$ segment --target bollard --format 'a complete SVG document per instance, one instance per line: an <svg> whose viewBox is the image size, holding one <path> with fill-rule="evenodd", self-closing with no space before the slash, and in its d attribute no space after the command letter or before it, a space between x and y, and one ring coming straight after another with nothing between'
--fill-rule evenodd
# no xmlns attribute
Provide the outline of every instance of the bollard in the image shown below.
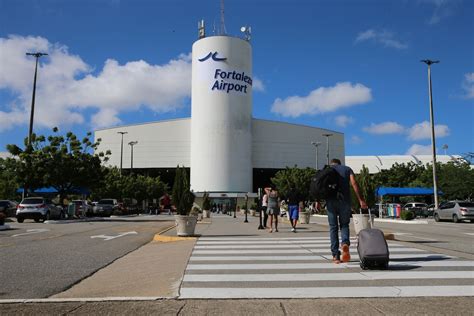
<svg viewBox="0 0 474 316"><path fill-rule="evenodd" d="M245 218L244 223L248 223L247 213L248 211L248 195L246 195L245 198L246 203L245 212Z"/></svg>
<svg viewBox="0 0 474 316"><path fill-rule="evenodd" d="M264 229L262 222L261 206L262 192L262 188L258 188L258 199L257 208L259 212L259 225L258 230Z"/></svg>

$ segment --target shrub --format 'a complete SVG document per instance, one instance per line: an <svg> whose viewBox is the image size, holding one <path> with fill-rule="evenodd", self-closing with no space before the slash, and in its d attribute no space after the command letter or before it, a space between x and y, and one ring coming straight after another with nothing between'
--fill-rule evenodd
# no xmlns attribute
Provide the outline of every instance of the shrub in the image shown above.
<svg viewBox="0 0 474 316"><path fill-rule="evenodd" d="M414 213L412 211L402 210L400 216L402 220L413 220L415 217Z"/></svg>
<svg viewBox="0 0 474 316"><path fill-rule="evenodd" d="M252 204L250 207L250 209L255 210L257 210L257 205L256 204Z"/></svg>
<svg viewBox="0 0 474 316"><path fill-rule="evenodd" d="M203 202L202 209L205 210L209 210L211 209L211 205L210 201L209 194L208 192L205 192L203 198Z"/></svg>
<svg viewBox="0 0 474 316"><path fill-rule="evenodd" d="M172 199L177 211L177 214L182 215L189 215L194 202L195 197L192 191L190 191L190 187L186 170L184 167L177 166L176 172L172 194Z"/></svg>

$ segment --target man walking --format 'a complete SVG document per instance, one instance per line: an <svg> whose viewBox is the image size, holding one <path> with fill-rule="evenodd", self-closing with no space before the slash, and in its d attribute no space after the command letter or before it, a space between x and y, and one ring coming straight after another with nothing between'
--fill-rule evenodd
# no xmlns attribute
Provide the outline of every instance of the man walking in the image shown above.
<svg viewBox="0 0 474 316"><path fill-rule="evenodd" d="M348 262L350 259L350 253L349 249L350 243L350 236L349 227L351 211L351 207L350 184L352 186L362 209L366 209L367 205L361 196L359 188L352 169L349 167L341 165L341 161L338 159L332 159L330 163L330 167L334 168L340 176L340 180L339 187L343 197L329 198L327 200L328 219L330 230L331 251L333 258L333 262L337 264L341 262ZM341 252L339 249L339 228L341 232Z"/></svg>
<svg viewBox="0 0 474 316"><path fill-rule="evenodd" d="M296 227L299 217L299 206L300 198L298 193L293 183L292 185L291 183L289 191L287 195L288 203L288 209L290 222L292 227L291 231L295 233L296 233Z"/></svg>

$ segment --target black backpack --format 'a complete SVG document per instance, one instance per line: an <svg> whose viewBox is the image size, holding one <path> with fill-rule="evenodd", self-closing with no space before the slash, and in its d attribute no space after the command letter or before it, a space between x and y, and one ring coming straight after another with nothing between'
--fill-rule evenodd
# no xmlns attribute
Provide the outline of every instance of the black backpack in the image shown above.
<svg viewBox="0 0 474 316"><path fill-rule="evenodd" d="M339 174L333 167L328 167L319 171L312 177L310 187L310 193L313 198L317 200L338 199L341 197L340 187L342 178Z"/></svg>

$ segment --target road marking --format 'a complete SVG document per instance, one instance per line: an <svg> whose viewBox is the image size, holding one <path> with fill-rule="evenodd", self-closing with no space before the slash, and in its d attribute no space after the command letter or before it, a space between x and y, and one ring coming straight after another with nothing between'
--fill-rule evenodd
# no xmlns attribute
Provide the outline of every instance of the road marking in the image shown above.
<svg viewBox="0 0 474 316"><path fill-rule="evenodd" d="M45 232L50 231L50 229L30 229L25 233L17 234L10 236L12 237L16 237L30 235Z"/></svg>
<svg viewBox="0 0 474 316"><path fill-rule="evenodd" d="M406 236L419 239L430 241L436 241L438 240L422 237L416 236L411 233L394 233L395 235Z"/></svg>
<svg viewBox="0 0 474 316"><path fill-rule="evenodd" d="M427 296L431 297L450 296L474 296L474 287L469 285L467 286L398 286L394 287L390 286L370 287L324 287L302 288L182 288L179 299L184 299L203 298L207 299L224 298L290 298L317 298L358 297L420 297Z"/></svg>
<svg viewBox="0 0 474 316"><path fill-rule="evenodd" d="M278 244L274 245L258 245L252 244L254 245L227 245L223 246L211 245L196 245L193 249L253 249L258 248L256 249L263 248L270 249L293 248L298 247L311 249L312 250L319 249L323 249L327 250L328 248L327 244L294 244L282 245ZM403 249L408 249L411 251L423 251L416 248L407 248L402 245L392 246L390 244L389 248L398 250Z"/></svg>
<svg viewBox="0 0 474 316"><path fill-rule="evenodd" d="M464 233L467 235L474 236L474 233Z"/></svg>
<svg viewBox="0 0 474 316"><path fill-rule="evenodd" d="M297 256L231 256L233 257L225 256L192 256L189 261L326 261L327 259L321 256L309 255L299 255Z"/></svg>
<svg viewBox="0 0 474 316"><path fill-rule="evenodd" d="M287 274L189 274L184 277L184 282L282 282L286 281L290 282L299 281L339 281L344 280L353 281L376 280L424 279L470 279L474 278L472 271L441 271L434 273L431 271L402 271L389 271L385 272L373 272L351 273L321 273Z"/></svg>
<svg viewBox="0 0 474 316"><path fill-rule="evenodd" d="M103 238L105 242L106 241L121 237L128 235L134 235L139 234L135 231L129 231L131 232L127 232L114 236L102 235L98 235L92 236L89 238Z"/></svg>
<svg viewBox="0 0 474 316"><path fill-rule="evenodd" d="M201 237L200 236L199 241L231 241L235 243L242 241L257 241L268 240L272 241L285 240L297 241L298 240L323 240L330 241L329 237L287 237L279 238L263 237L265 238L257 237L240 238L222 237ZM355 241L358 239L354 238L351 238L351 241Z"/></svg>
<svg viewBox="0 0 474 316"><path fill-rule="evenodd" d="M328 245L327 247L323 248L303 248L293 247L296 249L268 249L269 247L265 247L266 249L248 249L244 248L240 249L222 250L218 249L204 250L198 249L193 251L193 254L198 255L204 255L227 254L305 254L309 253L318 254L326 254L331 251ZM425 252L424 250L413 248L396 248L394 249L390 249L390 253L409 252ZM351 253L356 253L356 249L352 249Z"/></svg>

